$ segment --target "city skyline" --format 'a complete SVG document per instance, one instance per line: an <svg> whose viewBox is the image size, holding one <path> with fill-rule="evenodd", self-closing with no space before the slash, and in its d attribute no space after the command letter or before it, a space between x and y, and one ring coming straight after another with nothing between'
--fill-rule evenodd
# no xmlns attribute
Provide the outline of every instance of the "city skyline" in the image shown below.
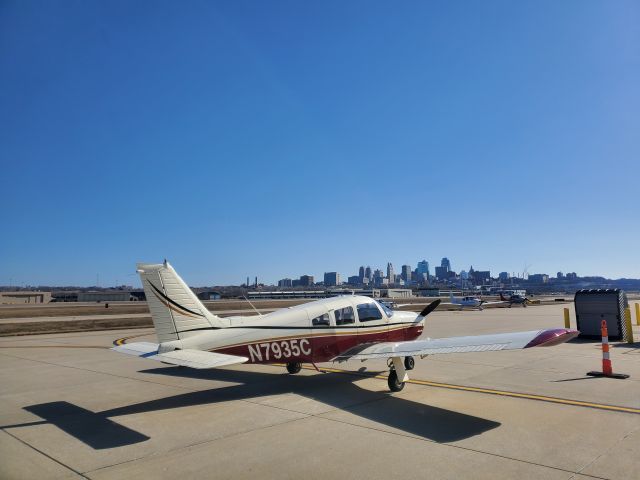
<svg viewBox="0 0 640 480"><path fill-rule="evenodd" d="M471 267L477 272L484 272L489 271L492 279L499 279L501 273L507 273L510 278L523 279L523 271L517 271L513 272L497 268L485 268L481 263L477 263L477 269L472 263L467 267L456 268L455 257L443 257L439 260L428 260L424 258L413 263L409 262L402 264L399 269L393 261L386 261L379 264L362 264L343 270L326 270L319 272L291 273L276 279L268 279L256 273L246 274L240 277L244 280L237 280L229 283L217 282L213 280L214 276L204 277L204 281L196 281L194 276L189 277L189 284L193 286L234 286L247 285L252 286L256 283L271 286L278 286L280 281L285 280L293 281L304 278L303 283L299 286L310 286L323 282L329 274L333 280L328 284L334 286L348 283L348 279L354 276L359 276L361 266L365 274L370 268L372 278L377 271L386 279L388 275L387 268L392 265L397 279L401 278L403 267L410 266L413 275L423 262L427 262L431 279L436 279L435 268L441 266L443 260L447 260L450 271L460 276L464 272L467 276ZM1 287L8 287L12 285L16 287L35 286L75 286L83 288L94 286L98 286L102 288L128 285L138 288L139 284L138 274L134 271L120 276L119 278L128 280L111 283L109 278L105 278L98 274L93 277L96 281L82 284L78 283L66 283L62 282L42 283L29 282L0 284ZM558 273L568 274L577 273L578 277L601 277L613 280L622 278L635 279L640 279L640 275L633 277L609 277L600 273L586 273L569 269L563 270L555 269L540 271L529 264L528 276L535 275L547 275L551 278L555 278ZM169 259L174 266L174 262ZM333 274L337 274L337 279Z"/></svg>
<svg viewBox="0 0 640 480"><path fill-rule="evenodd" d="M168 258L192 284L236 284L256 276L270 283L294 274L349 273L363 263L385 270L390 258L397 270L426 256L433 262L448 255L455 267L517 272L530 263L533 272L571 271L614 278L640 276L640 222L636 221L640 144L640 65L638 59L640 3L634 2L498 2L454 3L410 2L391 7L387 2L285 2L277 9L269 2L157 2L34 2L4 2L0 19L0 144L2 224L0 239L0 283L91 285L99 274L102 284L132 283L136 261L156 263Z"/></svg>

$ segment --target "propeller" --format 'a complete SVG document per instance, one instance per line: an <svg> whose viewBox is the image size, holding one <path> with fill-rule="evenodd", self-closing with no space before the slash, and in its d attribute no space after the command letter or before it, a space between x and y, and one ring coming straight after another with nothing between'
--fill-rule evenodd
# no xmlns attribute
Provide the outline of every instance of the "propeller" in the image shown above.
<svg viewBox="0 0 640 480"><path fill-rule="evenodd" d="M421 317L425 317L436 309L441 302L441 299L436 299L436 300L432 302L428 305L420 312L419 316Z"/></svg>

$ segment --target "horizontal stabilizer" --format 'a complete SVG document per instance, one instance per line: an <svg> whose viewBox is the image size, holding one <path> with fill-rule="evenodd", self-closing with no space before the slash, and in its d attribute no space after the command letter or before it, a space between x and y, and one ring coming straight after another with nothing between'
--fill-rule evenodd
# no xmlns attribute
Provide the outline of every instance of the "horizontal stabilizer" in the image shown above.
<svg viewBox="0 0 640 480"><path fill-rule="evenodd" d="M242 363L249 361L247 357L236 356L212 352L197 350L175 350L162 353L158 353L158 344L143 342L137 342L113 347L112 350L122 353L148 359L176 365L199 369L213 368Z"/></svg>
<svg viewBox="0 0 640 480"><path fill-rule="evenodd" d="M159 345L155 343L145 342L134 342L136 343L123 344L112 348L112 350L125 354L137 356L142 356L157 353Z"/></svg>

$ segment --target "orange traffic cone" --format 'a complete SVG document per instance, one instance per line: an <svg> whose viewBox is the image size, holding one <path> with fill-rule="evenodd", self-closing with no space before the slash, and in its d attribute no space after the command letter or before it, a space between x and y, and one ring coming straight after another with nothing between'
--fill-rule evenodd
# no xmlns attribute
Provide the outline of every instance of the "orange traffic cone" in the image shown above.
<svg viewBox="0 0 640 480"><path fill-rule="evenodd" d="M613 378L624 379L629 378L630 375L613 373L609 350L608 336L608 332L606 320L602 320L601 324L602 346L602 371L590 371L586 375L599 377L601 376Z"/></svg>

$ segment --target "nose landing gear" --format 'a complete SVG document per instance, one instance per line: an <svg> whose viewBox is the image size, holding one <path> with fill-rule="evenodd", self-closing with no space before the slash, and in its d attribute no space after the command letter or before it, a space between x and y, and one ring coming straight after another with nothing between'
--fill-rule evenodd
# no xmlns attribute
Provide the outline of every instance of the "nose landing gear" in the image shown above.
<svg viewBox="0 0 640 480"><path fill-rule="evenodd" d="M409 378L406 372L413 369L415 364L414 358L408 355L403 361L402 357L394 357L390 359L389 365L390 369L388 379L388 383L389 389L393 392L398 392L404 389L405 383Z"/></svg>
<svg viewBox="0 0 640 480"><path fill-rule="evenodd" d="M290 362L286 364L286 366L288 373L292 374L296 374L300 372L302 367L302 366L301 362Z"/></svg>
<svg viewBox="0 0 640 480"><path fill-rule="evenodd" d="M402 391L405 385L405 383L399 381L397 374L395 370L396 369L391 369L389 373L388 380L388 385L389 389L393 392L397 392Z"/></svg>

